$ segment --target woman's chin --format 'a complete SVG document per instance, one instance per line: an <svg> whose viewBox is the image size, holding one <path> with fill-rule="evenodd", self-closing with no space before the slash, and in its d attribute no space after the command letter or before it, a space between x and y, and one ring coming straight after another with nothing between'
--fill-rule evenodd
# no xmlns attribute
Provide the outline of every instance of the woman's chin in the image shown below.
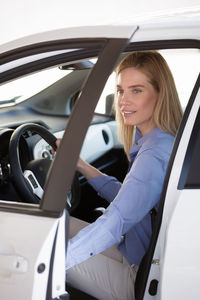
<svg viewBox="0 0 200 300"><path fill-rule="evenodd" d="M132 126L136 125L134 121L128 118L124 118L124 124L127 125Z"/></svg>

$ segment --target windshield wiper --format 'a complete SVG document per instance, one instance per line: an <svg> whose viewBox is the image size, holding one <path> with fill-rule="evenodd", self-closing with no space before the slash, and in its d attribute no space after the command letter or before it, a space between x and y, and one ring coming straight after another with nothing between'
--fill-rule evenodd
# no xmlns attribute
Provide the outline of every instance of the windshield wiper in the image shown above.
<svg viewBox="0 0 200 300"><path fill-rule="evenodd" d="M11 104L15 104L17 99L18 99L23 96L16 96L12 98L7 100L0 100L0 105Z"/></svg>

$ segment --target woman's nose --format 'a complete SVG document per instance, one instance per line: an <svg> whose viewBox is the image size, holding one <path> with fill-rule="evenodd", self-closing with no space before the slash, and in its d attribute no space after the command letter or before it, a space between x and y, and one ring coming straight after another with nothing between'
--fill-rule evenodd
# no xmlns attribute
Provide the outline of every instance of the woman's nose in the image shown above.
<svg viewBox="0 0 200 300"><path fill-rule="evenodd" d="M125 93L124 92L120 99L121 106L122 105L124 105L129 103L129 98L127 94Z"/></svg>

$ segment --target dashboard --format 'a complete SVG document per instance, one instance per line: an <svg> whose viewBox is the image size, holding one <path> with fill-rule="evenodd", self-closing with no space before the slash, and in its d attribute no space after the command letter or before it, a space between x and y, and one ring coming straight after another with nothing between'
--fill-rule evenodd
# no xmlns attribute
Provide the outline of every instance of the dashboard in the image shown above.
<svg viewBox="0 0 200 300"><path fill-rule="evenodd" d="M96 160L105 154L110 150L116 147L121 147L121 145L117 138L116 131L116 121L111 121L106 123L100 124L94 124L89 127L82 147L80 155L83 159L90 163ZM36 143L33 150L33 155L34 159L45 158L52 158L51 147L42 139ZM62 138L63 134L64 134L64 130L53 133L58 138Z"/></svg>

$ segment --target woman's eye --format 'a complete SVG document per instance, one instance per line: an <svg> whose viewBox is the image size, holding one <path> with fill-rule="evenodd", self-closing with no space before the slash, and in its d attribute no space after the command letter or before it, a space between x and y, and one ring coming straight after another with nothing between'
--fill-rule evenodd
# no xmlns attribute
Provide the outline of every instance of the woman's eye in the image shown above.
<svg viewBox="0 0 200 300"><path fill-rule="evenodd" d="M123 90L118 90L117 93L118 95L122 95L123 94Z"/></svg>
<svg viewBox="0 0 200 300"><path fill-rule="evenodd" d="M139 89L135 89L134 88L133 93L137 94L141 92L141 90Z"/></svg>

